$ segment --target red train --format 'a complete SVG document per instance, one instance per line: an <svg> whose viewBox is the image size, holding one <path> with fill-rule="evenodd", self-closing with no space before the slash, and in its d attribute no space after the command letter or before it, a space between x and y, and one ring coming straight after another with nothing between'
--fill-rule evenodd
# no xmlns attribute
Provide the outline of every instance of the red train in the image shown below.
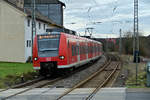
<svg viewBox="0 0 150 100"><path fill-rule="evenodd" d="M34 39L33 48L33 63L34 69L39 70L42 75L49 75L53 73L57 70L62 70L75 68L87 63L98 58L102 55L102 44L99 42L89 39L81 37L75 35L67 34L63 32L49 32L50 34L47 33L47 34L36 35Z"/></svg>

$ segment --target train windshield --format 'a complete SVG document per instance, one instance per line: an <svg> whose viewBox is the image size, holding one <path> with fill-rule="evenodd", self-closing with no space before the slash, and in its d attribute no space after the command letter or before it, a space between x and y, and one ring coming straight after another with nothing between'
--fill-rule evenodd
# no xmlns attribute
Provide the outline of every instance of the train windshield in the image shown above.
<svg viewBox="0 0 150 100"><path fill-rule="evenodd" d="M59 46L60 35L53 34L51 35L39 35L38 38L38 55L41 57L53 57L58 56Z"/></svg>

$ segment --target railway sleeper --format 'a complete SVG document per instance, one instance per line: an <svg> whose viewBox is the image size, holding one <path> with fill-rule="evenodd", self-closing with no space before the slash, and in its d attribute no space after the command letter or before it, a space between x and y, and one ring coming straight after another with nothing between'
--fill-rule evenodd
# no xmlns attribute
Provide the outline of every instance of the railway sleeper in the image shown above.
<svg viewBox="0 0 150 100"><path fill-rule="evenodd" d="M113 71L114 69L106 69L103 71ZM120 68L115 69L117 70L120 70Z"/></svg>

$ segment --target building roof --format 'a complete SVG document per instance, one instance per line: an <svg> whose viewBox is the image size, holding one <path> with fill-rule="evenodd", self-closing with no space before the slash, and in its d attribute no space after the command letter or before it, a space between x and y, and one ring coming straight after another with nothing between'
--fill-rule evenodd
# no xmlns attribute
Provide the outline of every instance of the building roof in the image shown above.
<svg viewBox="0 0 150 100"><path fill-rule="evenodd" d="M52 21L51 19L43 15L38 11L36 10L35 16L36 14L36 19L50 24L58 27L64 27L62 26L61 26ZM24 8L24 13L26 13L28 17L32 17L32 11L30 9Z"/></svg>
<svg viewBox="0 0 150 100"><path fill-rule="evenodd" d="M62 4L64 6L66 5L62 2L58 0L35 0L37 4ZM31 4L32 3L31 0L24 0L24 3L27 4Z"/></svg>
<svg viewBox="0 0 150 100"><path fill-rule="evenodd" d="M35 12L36 18L36 19L50 24L54 26L60 27L64 27L62 26L57 24L47 17L43 15L38 11ZM8 0L2 0L8 3L10 5L21 11L26 14L27 14L28 17L31 17L32 15L32 11L26 8L21 8L16 5Z"/></svg>

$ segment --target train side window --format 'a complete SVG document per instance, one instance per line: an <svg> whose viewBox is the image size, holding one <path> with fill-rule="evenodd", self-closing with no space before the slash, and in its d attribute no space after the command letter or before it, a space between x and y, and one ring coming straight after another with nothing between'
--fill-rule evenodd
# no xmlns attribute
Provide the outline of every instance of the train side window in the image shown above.
<svg viewBox="0 0 150 100"><path fill-rule="evenodd" d="M76 49L75 44L73 50L74 48L74 57L76 54Z"/></svg>
<svg viewBox="0 0 150 100"><path fill-rule="evenodd" d="M69 39L68 41L68 49L69 47Z"/></svg>
<svg viewBox="0 0 150 100"><path fill-rule="evenodd" d="M77 46L74 47L75 51L75 55L77 55Z"/></svg>
<svg viewBox="0 0 150 100"><path fill-rule="evenodd" d="M80 55L79 46L77 46L78 48L78 55Z"/></svg>
<svg viewBox="0 0 150 100"><path fill-rule="evenodd" d="M80 55L80 49L78 45L78 55Z"/></svg>
<svg viewBox="0 0 150 100"><path fill-rule="evenodd" d="M76 50L74 45L73 50L74 48L74 54L73 54L75 57Z"/></svg>
<svg viewBox="0 0 150 100"><path fill-rule="evenodd" d="M89 49L89 50L91 54L91 45Z"/></svg>
<svg viewBox="0 0 150 100"><path fill-rule="evenodd" d="M78 47L74 46L75 54L73 55L77 55L77 48Z"/></svg>
<svg viewBox="0 0 150 100"><path fill-rule="evenodd" d="M86 46L84 46L84 54L86 54Z"/></svg>
<svg viewBox="0 0 150 100"><path fill-rule="evenodd" d="M84 46L85 50L85 55L87 51L86 46Z"/></svg>
<svg viewBox="0 0 150 100"><path fill-rule="evenodd" d="M88 46L86 46L86 54L88 54Z"/></svg>
<svg viewBox="0 0 150 100"><path fill-rule="evenodd" d="M101 52L101 46L99 46L99 52Z"/></svg>
<svg viewBox="0 0 150 100"><path fill-rule="evenodd" d="M72 45L72 56L75 56L76 54L76 46Z"/></svg>
<svg viewBox="0 0 150 100"><path fill-rule="evenodd" d="M84 45L82 48L82 52L84 55Z"/></svg>
<svg viewBox="0 0 150 100"><path fill-rule="evenodd" d="M87 47L85 45L85 54L87 54Z"/></svg>
<svg viewBox="0 0 150 100"><path fill-rule="evenodd" d="M80 54L82 54L82 47L80 45Z"/></svg>
<svg viewBox="0 0 150 100"><path fill-rule="evenodd" d="M82 49L80 45L80 54L82 54Z"/></svg>
<svg viewBox="0 0 150 100"><path fill-rule="evenodd" d="M72 56L74 56L74 52L73 45L72 46Z"/></svg>
<svg viewBox="0 0 150 100"><path fill-rule="evenodd" d="M81 45L81 54L83 54L83 47Z"/></svg>
<svg viewBox="0 0 150 100"><path fill-rule="evenodd" d="M76 55L78 55L78 46L76 46Z"/></svg>
<svg viewBox="0 0 150 100"><path fill-rule="evenodd" d="M83 46L84 54L86 54L86 51L85 46Z"/></svg>
<svg viewBox="0 0 150 100"><path fill-rule="evenodd" d="M82 46L82 54L84 54L84 46Z"/></svg>

